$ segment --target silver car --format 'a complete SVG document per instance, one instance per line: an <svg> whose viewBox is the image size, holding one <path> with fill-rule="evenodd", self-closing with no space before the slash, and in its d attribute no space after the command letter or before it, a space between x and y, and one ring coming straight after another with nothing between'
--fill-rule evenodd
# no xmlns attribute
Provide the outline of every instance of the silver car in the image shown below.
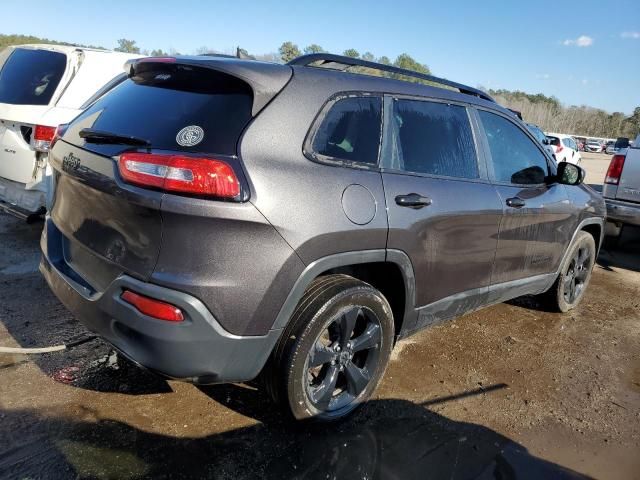
<svg viewBox="0 0 640 480"><path fill-rule="evenodd" d="M640 134L631 145L626 138L626 148L619 147L612 158L604 183L603 194L607 208L607 234L614 236L619 236L623 225L635 225L640 226ZM616 145L624 143L618 139Z"/></svg>

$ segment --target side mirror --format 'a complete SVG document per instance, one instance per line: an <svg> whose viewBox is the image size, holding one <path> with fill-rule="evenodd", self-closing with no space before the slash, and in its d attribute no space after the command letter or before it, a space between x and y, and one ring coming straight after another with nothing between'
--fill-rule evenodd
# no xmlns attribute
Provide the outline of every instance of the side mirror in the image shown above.
<svg viewBox="0 0 640 480"><path fill-rule="evenodd" d="M572 163L566 162L560 162L557 167L557 172L556 179L560 184L569 185L579 185L583 183L585 178L586 174L585 170L578 166Z"/></svg>
<svg viewBox="0 0 640 480"><path fill-rule="evenodd" d="M542 141L543 145L550 145L550 143L549 139L545 138Z"/></svg>

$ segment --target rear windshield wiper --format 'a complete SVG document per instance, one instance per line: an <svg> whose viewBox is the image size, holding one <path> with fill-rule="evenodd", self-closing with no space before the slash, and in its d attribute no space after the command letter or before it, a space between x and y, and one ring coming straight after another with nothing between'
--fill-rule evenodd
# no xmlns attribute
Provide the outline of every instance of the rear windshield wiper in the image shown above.
<svg viewBox="0 0 640 480"><path fill-rule="evenodd" d="M86 128L79 131L79 136L90 143L103 144L119 144L137 146L149 146L152 144L147 140L132 136L124 135L103 131Z"/></svg>

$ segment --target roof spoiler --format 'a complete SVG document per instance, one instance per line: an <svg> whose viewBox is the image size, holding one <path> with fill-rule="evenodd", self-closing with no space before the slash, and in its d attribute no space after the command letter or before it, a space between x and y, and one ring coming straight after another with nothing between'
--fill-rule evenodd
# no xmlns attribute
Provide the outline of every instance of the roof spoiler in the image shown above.
<svg viewBox="0 0 640 480"><path fill-rule="evenodd" d="M481 90L438 77L397 67L350 57L326 53L315 53L298 57L287 63L290 65L320 67L331 68L341 70L345 70L350 67L358 66L381 71L399 74L432 82L441 85L456 89L461 93L476 96L485 100L495 103L495 100L489 95Z"/></svg>
<svg viewBox="0 0 640 480"><path fill-rule="evenodd" d="M124 65L125 72L129 76L134 75L136 65L140 63L152 63L182 65L209 69L221 72L234 77L248 84L253 92L252 116L256 115L283 89L290 79L293 73L291 67L279 64L246 60L230 57L216 56L204 56L148 57L138 58L127 60Z"/></svg>

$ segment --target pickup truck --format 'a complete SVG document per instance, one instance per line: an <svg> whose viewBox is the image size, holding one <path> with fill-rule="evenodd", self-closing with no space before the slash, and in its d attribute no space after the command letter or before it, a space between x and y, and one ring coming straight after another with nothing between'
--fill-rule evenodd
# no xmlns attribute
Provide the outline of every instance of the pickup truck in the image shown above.
<svg viewBox="0 0 640 480"><path fill-rule="evenodd" d="M618 151L612 158L604 181L603 194L607 209L607 234L613 236L619 236L623 225L633 225L640 226L640 134L635 141L626 148Z"/></svg>

